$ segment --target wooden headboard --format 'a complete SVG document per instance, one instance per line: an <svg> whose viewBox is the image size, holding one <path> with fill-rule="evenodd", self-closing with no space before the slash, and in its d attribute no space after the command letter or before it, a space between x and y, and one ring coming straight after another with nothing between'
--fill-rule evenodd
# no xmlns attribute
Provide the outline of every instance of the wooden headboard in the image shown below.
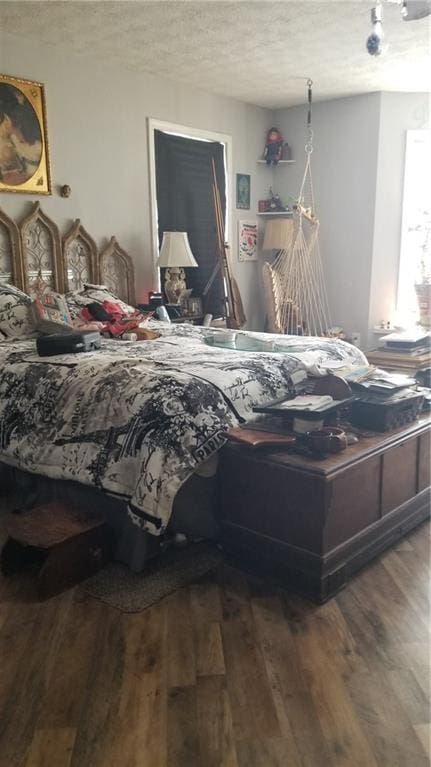
<svg viewBox="0 0 431 767"><path fill-rule="evenodd" d="M129 304L135 305L135 283L133 262L129 255L121 248L115 237L111 238L107 246L100 251L94 240L77 219L62 237L57 226L42 210L38 202L31 206L30 210L20 222L16 222L0 209L0 279L13 284L33 296L39 295L48 288L62 293L82 288L85 283L104 284L116 295Z"/></svg>

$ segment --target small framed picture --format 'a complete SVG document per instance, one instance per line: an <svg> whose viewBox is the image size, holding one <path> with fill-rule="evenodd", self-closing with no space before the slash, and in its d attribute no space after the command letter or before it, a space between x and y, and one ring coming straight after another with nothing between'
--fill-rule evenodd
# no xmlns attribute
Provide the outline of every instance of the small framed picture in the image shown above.
<svg viewBox="0 0 431 767"><path fill-rule="evenodd" d="M251 179L250 175L246 174L236 174L236 209L250 209L250 201Z"/></svg>
<svg viewBox="0 0 431 767"><path fill-rule="evenodd" d="M200 297L190 297L187 301L186 308L188 316L201 316L203 312L202 307L202 301Z"/></svg>
<svg viewBox="0 0 431 767"><path fill-rule="evenodd" d="M243 262L250 261L257 261L257 225L256 221L238 221L238 260Z"/></svg>

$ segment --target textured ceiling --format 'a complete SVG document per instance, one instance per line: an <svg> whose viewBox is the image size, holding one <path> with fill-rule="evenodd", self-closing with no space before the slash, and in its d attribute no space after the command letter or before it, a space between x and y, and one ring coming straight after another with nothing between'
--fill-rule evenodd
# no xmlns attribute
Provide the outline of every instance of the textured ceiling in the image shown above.
<svg viewBox="0 0 431 767"><path fill-rule="evenodd" d="M0 2L0 29L4 32L57 47L64 55L86 57L183 82L211 92L274 108L302 103L304 99L304 78L310 76L315 82L315 98L324 99L378 90L401 91L422 91L430 89L431 72L429 19L407 23L402 21L399 6L384 4L385 30L390 47L386 55L376 59L368 56L364 44L370 30L370 10L374 1L327 0L321 3L311 0L274 2L270 0L226 2L222 0L199 2L190 0L149 2L142 0L113 2L95 1L77 2L73 1L15 2Z"/></svg>

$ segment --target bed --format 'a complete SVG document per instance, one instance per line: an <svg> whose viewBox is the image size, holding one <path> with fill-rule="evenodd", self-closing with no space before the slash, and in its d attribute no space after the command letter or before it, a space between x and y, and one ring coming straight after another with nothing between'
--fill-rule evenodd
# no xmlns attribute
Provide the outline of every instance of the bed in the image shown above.
<svg viewBox="0 0 431 767"><path fill-rule="evenodd" d="M83 500L87 489L90 506L96 497L121 529L122 557L137 570L145 561L149 539L160 538L173 526L197 537L212 524L200 525L199 508L203 503L202 483L215 475L217 453L224 444L224 430L254 417L253 407L292 392L296 373L303 370L318 375L338 366L363 366L366 360L357 348L335 339L284 337L284 353L241 351L208 345L209 329L183 324L153 323L161 335L157 340L142 342L103 340L101 349L86 354L41 358L36 354L35 339L21 336L0 340L0 463L26 474L26 494L33 498L36 488L29 478L37 478L43 494L54 482L55 492ZM62 238L56 226L36 204L19 225L0 211L0 281L20 287L32 297L49 288L61 292L78 291L87 283L105 284L125 302L134 303L133 262L113 237L101 252L78 220ZM185 490L194 485L200 501L188 500ZM243 334L265 345L266 334ZM211 517L214 513L215 489L210 483Z"/></svg>

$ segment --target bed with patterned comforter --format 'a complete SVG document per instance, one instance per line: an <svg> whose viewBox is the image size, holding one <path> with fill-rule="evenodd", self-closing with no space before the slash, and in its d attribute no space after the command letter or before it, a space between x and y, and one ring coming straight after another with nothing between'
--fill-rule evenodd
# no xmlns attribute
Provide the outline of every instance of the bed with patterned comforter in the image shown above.
<svg viewBox="0 0 431 767"><path fill-rule="evenodd" d="M224 444L223 430L253 417L252 406L278 398L292 391L292 374L301 369L318 374L336 366L363 366L367 362L359 350L339 340L284 337L285 353L254 353L211 347L205 343L206 329L187 325L158 325L162 337L150 342L103 341L101 349L91 353L42 358L37 356L34 341L0 342L0 461L32 473L52 478L73 480L127 500L130 518L137 525L155 535L163 533L169 521L175 495L189 476ZM264 334L249 334L256 339L269 338Z"/></svg>

